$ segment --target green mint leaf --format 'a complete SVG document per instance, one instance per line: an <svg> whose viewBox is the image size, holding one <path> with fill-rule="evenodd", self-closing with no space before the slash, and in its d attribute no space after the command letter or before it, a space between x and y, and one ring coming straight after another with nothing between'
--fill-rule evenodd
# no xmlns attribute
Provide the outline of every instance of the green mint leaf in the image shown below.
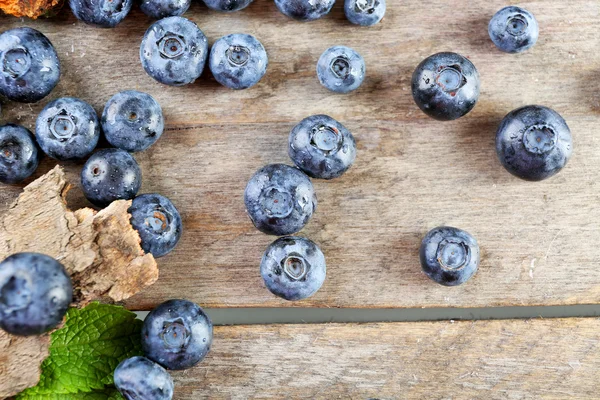
<svg viewBox="0 0 600 400"><path fill-rule="evenodd" d="M25 397L29 400L125 400L116 388L108 388L106 389L97 391L89 392L85 392L70 394L35 394Z"/></svg>

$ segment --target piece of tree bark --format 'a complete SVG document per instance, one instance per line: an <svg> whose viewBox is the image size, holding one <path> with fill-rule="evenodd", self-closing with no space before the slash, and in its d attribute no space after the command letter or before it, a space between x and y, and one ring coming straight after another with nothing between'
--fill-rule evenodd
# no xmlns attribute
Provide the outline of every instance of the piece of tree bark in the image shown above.
<svg viewBox="0 0 600 400"><path fill-rule="evenodd" d="M114 302L123 301L158 280L158 268L154 258L142 250L138 233L131 226L128 211L131 201L118 200L99 212L89 208L85 208L74 211L69 210L66 203L66 196L70 187L61 168L57 166L45 175L28 185L2 218L0 228L0 260L14 253L27 251L47 254L59 260L71 275L74 289L74 301L76 306L83 306L94 300ZM48 353L49 340L47 335L23 339L2 333L0 337L1 361L0 397L13 395L27 387L35 385L39 379L39 366ZM39 357L20 355L39 354ZM26 370L35 372L21 373Z"/></svg>
<svg viewBox="0 0 600 400"><path fill-rule="evenodd" d="M38 17L51 15L63 4L63 0L0 0L0 10L9 15L17 17L28 17L36 20Z"/></svg>

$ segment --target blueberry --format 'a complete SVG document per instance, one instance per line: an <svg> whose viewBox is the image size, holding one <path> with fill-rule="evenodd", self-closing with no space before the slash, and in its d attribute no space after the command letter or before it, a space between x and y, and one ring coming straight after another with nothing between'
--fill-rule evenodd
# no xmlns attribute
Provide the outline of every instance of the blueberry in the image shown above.
<svg viewBox="0 0 600 400"><path fill-rule="evenodd" d="M60 78L60 63L56 52L50 40L40 32L31 28L23 27L8 30L0 34L0 94L13 101L28 103L34 103L46 97L55 87L58 83Z"/></svg>
<svg viewBox="0 0 600 400"><path fill-rule="evenodd" d="M412 79L412 91L415 102L424 113L435 119L442 121L455 120L465 115L473 109L479 97L480 89L479 75L474 65L467 58L455 53L444 52L435 54L422 61L414 72Z"/></svg>
<svg viewBox="0 0 600 400"><path fill-rule="evenodd" d="M0 127L0 182L5 183L17 183L21 182L33 174L39 163L38 147L31 132L25 128L18 125L8 124Z"/></svg>
<svg viewBox="0 0 600 400"><path fill-rule="evenodd" d="M333 92L342 93L347 93L357 89L362 83L364 79L366 69L364 60L361 55L349 47L343 46L333 46L324 51L320 57L317 64L317 75L319 80L322 85Z"/></svg>
<svg viewBox="0 0 600 400"><path fill-rule="evenodd" d="M141 185L141 171L137 162L128 152L120 149L105 149L97 152L91 156L85 164L81 173L81 180L83 191L86 197L90 202L99 207L104 207L108 205L113 201L121 199L129 200L135 197Z"/></svg>
<svg viewBox="0 0 600 400"><path fill-rule="evenodd" d="M116 387L126 400L172 400L174 384L170 374L163 367L144 357L136 356L124 360L117 366L114 372L114 383Z"/></svg>
<svg viewBox="0 0 600 400"><path fill-rule="evenodd" d="M87 103L77 98L65 97L50 102L42 111L37 118L35 136L40 147L48 156L60 160L74 160L86 157L94 150L98 142L100 134L100 124L95 110Z"/></svg>
<svg viewBox="0 0 600 400"><path fill-rule="evenodd" d="M246 34L233 34L223 37L216 41L212 47L210 54L209 63L210 70L217 81L223 85L232 89L245 89L257 84L264 75L268 65L268 59L267 54L263 46L254 36Z"/></svg>
<svg viewBox="0 0 600 400"><path fill-rule="evenodd" d="M204 68L208 53L208 43L207 38L194 22L182 17L175 16L162 19L154 23L145 33L140 49L140 58L145 71L157 81L167 85L180 86L192 83L200 76Z"/></svg>
<svg viewBox="0 0 600 400"><path fill-rule="evenodd" d="M112 28L119 24L127 15L130 11L132 6L133 0L69 0L70 7L76 18L87 24L93 25L104 28Z"/></svg>
<svg viewBox="0 0 600 400"><path fill-rule="evenodd" d="M313 186L308 176L299 170L284 164L271 164L262 168L255 173L248 183L245 190L245 203L248 214L257 229L266 234L281 236L292 234L299 231L306 225L316 209L317 201Z"/></svg>
<svg viewBox="0 0 600 400"><path fill-rule="evenodd" d="M303 22L319 19L330 12L336 0L275 0L275 3L280 12L289 17Z"/></svg>
<svg viewBox="0 0 600 400"><path fill-rule="evenodd" d="M243 9L247 7L254 0L204 0L204 2L209 8L217 11L228 12L238 11Z"/></svg>
<svg viewBox="0 0 600 400"><path fill-rule="evenodd" d="M326 115L316 115L305 118L292 129L289 138L289 155L298 168L313 178L328 179L339 177L352 166L356 156L356 144L353 135L341 123Z"/></svg>
<svg viewBox="0 0 600 400"><path fill-rule="evenodd" d="M154 19L160 19L172 16L181 16L187 11L191 3L191 0L143 0L140 6L141 10L148 16Z"/></svg>
<svg viewBox="0 0 600 400"><path fill-rule="evenodd" d="M156 307L145 319L142 329L142 346L145 356L168 369L175 370L187 369L195 365L203 359L209 351L212 341L213 331L212 324L209 318L197 304L184 300L169 300Z"/></svg>
<svg viewBox="0 0 600 400"><path fill-rule="evenodd" d="M180 239L182 231L182 222L178 211L169 199L158 194L144 194L136 197L133 201L129 211L133 228L137 230L141 239L141 245L144 251L148 253L152 253L154 257L161 257L172 251Z"/></svg>
<svg viewBox="0 0 600 400"><path fill-rule="evenodd" d="M260 266L261 274L267 288L275 295L289 301L305 299L313 295L319 290L326 278L326 268L325 257L317 245L312 241L302 237L287 236L277 239L265 251Z"/></svg>
<svg viewBox="0 0 600 400"><path fill-rule="evenodd" d="M428 232L422 242L420 249L420 259L422 268L425 274L434 281L445 286L456 286L464 283L472 277L478 269L479 261L479 247L477 242L474 237L467 232L453 227L437 227Z"/></svg>
<svg viewBox="0 0 600 400"><path fill-rule="evenodd" d="M18 253L10 256L0 263L0 328L11 334L20 335L35 335L44 333L56 327L62 320L73 298L73 290L71 281L62 264L47 255L36 253Z"/></svg>
<svg viewBox="0 0 600 400"><path fill-rule="evenodd" d="M380 22L384 16L386 9L386 0L345 0L344 9L346 17L351 23L363 26L371 26Z"/></svg>
<svg viewBox="0 0 600 400"><path fill-rule="evenodd" d="M555 111L546 107L533 105L520 108L511 112L502 120L496 135L496 150L500 161L510 173L525 180L538 181L548 178L558 173L567 163L572 153L572 138L571 133L564 119Z"/></svg>
<svg viewBox="0 0 600 400"><path fill-rule="evenodd" d="M164 127L164 121L161 107L151 95L131 90L117 93L107 102L102 115L102 128L108 142L115 147L131 152L135 152L145 150L157 141L163 133Z"/></svg>
<svg viewBox="0 0 600 400"><path fill-rule="evenodd" d="M528 11L519 7L514 6L510 6L504 8L497 12L491 20L488 27L489 36L496 46L502 51L509 53L517 53L522 52L534 46L537 41L539 33L539 28L538 23L533 15Z"/></svg>

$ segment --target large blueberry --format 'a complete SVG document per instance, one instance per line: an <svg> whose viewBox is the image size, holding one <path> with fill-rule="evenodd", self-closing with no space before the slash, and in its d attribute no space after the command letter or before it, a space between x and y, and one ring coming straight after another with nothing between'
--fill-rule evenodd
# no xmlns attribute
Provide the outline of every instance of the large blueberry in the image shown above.
<svg viewBox="0 0 600 400"><path fill-rule="evenodd" d="M154 23L145 33L140 49L140 59L145 70L151 77L164 84L174 86L180 86L192 83L200 76L204 68L208 53L208 42L206 37L195 23L185 18L176 16L165 18Z"/></svg>
<svg viewBox="0 0 600 400"><path fill-rule="evenodd" d="M276 5L280 12L289 17L303 22L319 19L330 12L336 0L274 0Z"/></svg>
<svg viewBox="0 0 600 400"><path fill-rule="evenodd" d="M191 3L191 0L143 0L140 5L142 11L151 18L158 19L174 16L181 16L187 11Z"/></svg>
<svg viewBox="0 0 600 400"><path fill-rule="evenodd" d="M454 120L464 116L473 109L479 97L480 89L480 80L478 72L474 65L467 58L455 53L445 52L435 54L422 61L416 69L412 77L412 91L415 102L423 112L435 119L443 121Z"/></svg>
<svg viewBox="0 0 600 400"><path fill-rule="evenodd" d="M292 234L302 229L308 222L312 216L317 206L317 198L312 184L308 176L296 168L282 164L270 164L257 171L249 181L246 187L244 196L247 213L257 229L264 233L279 236Z"/></svg>
<svg viewBox="0 0 600 400"><path fill-rule="evenodd" d="M212 342L213 332L212 324L209 318L197 304L186 300L170 300L161 304L148 314L142 328L142 346L145 356L168 369L175 370L187 369L195 365L203 359L209 351Z"/></svg>
<svg viewBox="0 0 600 400"><path fill-rule="evenodd" d="M371 26L379 23L384 16L386 9L386 0L345 0L344 5L344 9L346 17L351 23L363 26Z"/></svg>
<svg viewBox="0 0 600 400"><path fill-rule="evenodd" d="M352 166L356 156L356 144L353 136L348 129L334 119L326 115L314 115L304 119L294 127L289 136L289 156L297 167L313 178L328 179L339 177Z"/></svg>
<svg viewBox="0 0 600 400"><path fill-rule="evenodd" d="M232 89L245 89L257 84L264 75L268 65L268 59L266 51L262 44L253 35L243 34L231 34L221 38L214 43L210 52L209 65L211 71L216 80L223 85Z"/></svg>
<svg viewBox="0 0 600 400"><path fill-rule="evenodd" d="M247 7L253 0L204 0L204 3L210 8L217 11L228 12L238 11L243 9Z"/></svg>
<svg viewBox="0 0 600 400"><path fill-rule="evenodd" d="M87 103L77 98L65 97L50 102L42 111L37 118L35 134L37 141L41 148L48 156L60 160L73 160L87 157L95 148L98 142L100 134L100 123L94 109Z"/></svg>
<svg viewBox="0 0 600 400"><path fill-rule="evenodd" d="M88 24L104 28L112 28L119 24L127 15L130 11L134 0L69 0L70 7L76 18Z"/></svg>
<svg viewBox="0 0 600 400"><path fill-rule="evenodd" d="M50 40L40 32L31 28L24 27L8 30L0 34L0 94L14 101L28 103L36 102L47 96L59 82L60 76L60 63L56 52Z"/></svg>
<svg viewBox="0 0 600 400"><path fill-rule="evenodd" d="M178 211L169 199L158 194L144 194L136 197L133 201L129 211L133 228L137 230L141 239L141 245L145 252L153 254L154 257L161 257L172 251L180 239L182 232L182 223L180 215Z"/></svg>
<svg viewBox="0 0 600 400"><path fill-rule="evenodd" d="M39 160L38 147L31 132L25 128L19 125L7 124L0 127L0 182L5 183L18 183L31 176L38 166Z"/></svg>
<svg viewBox="0 0 600 400"><path fill-rule="evenodd" d="M5 259L0 265L0 327L9 333L17 335L34 335L41 334L56 327L62 320L73 298L73 290L71 281L62 264L47 255L36 253L17 253Z"/></svg>
<svg viewBox="0 0 600 400"><path fill-rule="evenodd" d="M349 47L343 46L333 46L324 51L320 57L317 64L317 75L319 80L322 85L333 92L342 93L347 93L357 89L362 83L364 79L366 70L365 62L361 55Z"/></svg>
<svg viewBox="0 0 600 400"><path fill-rule="evenodd" d="M300 300L305 299L313 295L319 290L326 278L326 264L324 255L317 245L310 240L302 237L287 236L277 239L265 251L260 265L261 275L267 288L274 294L286 300Z"/></svg>
<svg viewBox="0 0 600 400"><path fill-rule="evenodd" d="M532 47L537 41L539 34L539 28L538 23L534 16L528 11L522 8L514 6L509 6L498 11L490 21L488 28L488 32L491 39L499 50L509 53L517 53L522 52Z"/></svg>
<svg viewBox="0 0 600 400"><path fill-rule="evenodd" d="M479 265L479 247L477 242L474 237L467 232L456 228L443 226L435 228L428 232L422 242L420 249L420 259L423 272L434 281L445 286L456 286L462 284L471 278L477 270Z"/></svg>
<svg viewBox="0 0 600 400"><path fill-rule="evenodd" d="M93 204L99 207L104 207L108 205L113 201L121 199L129 200L135 197L141 185L142 178L141 171L137 162L128 152L120 149L105 149L97 152L90 157L83 167L81 174L81 180L83 191L87 199Z"/></svg>
<svg viewBox="0 0 600 400"><path fill-rule="evenodd" d="M555 111L546 107L533 105L520 108L511 112L502 120L496 135L496 151L501 162L510 173L523 179L533 181L539 181L550 177L558 173L566 164L571 156L573 146L571 132L564 119Z"/></svg>
<svg viewBox="0 0 600 400"><path fill-rule="evenodd" d="M114 372L114 383L116 387L126 400L172 400L174 385L170 374L160 365L144 357L136 356L124 360L117 366Z"/></svg>
<svg viewBox="0 0 600 400"><path fill-rule="evenodd" d="M156 100L148 94L141 92L130 90L117 93L107 102L102 115L102 129L107 140L112 146L131 152L135 152L145 150L157 141L163 133L164 123L162 109Z"/></svg>

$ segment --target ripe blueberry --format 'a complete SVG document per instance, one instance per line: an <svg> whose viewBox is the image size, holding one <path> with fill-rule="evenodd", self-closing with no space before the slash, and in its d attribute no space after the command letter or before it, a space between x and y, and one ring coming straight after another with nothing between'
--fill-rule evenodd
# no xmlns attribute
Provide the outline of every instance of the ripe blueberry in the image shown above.
<svg viewBox="0 0 600 400"><path fill-rule="evenodd" d="M463 116L473 109L479 97L480 89L479 75L474 65L467 58L455 53L444 52L435 54L422 61L416 69L412 77L412 91L415 102L423 112L435 119L443 121L454 120Z"/></svg>
<svg viewBox="0 0 600 400"><path fill-rule="evenodd" d="M172 16L181 16L187 11L191 3L191 0L143 0L140 6L141 10L148 16L154 19L160 19Z"/></svg>
<svg viewBox="0 0 600 400"><path fill-rule="evenodd" d="M204 0L204 2L209 8L217 11L228 12L238 11L243 9L247 7L253 0Z"/></svg>
<svg viewBox="0 0 600 400"><path fill-rule="evenodd" d="M365 62L361 55L349 47L343 46L333 46L324 51L320 57L317 64L317 75L319 80L322 85L333 92L342 93L347 93L357 89L362 83L364 79L366 70Z"/></svg>
<svg viewBox="0 0 600 400"><path fill-rule="evenodd" d="M8 124L0 127L0 182L5 183L19 183L31 176L38 166L39 162L38 148L33 136L29 130L19 125Z"/></svg>
<svg viewBox="0 0 600 400"><path fill-rule="evenodd" d="M280 12L289 17L304 22L318 19L329 13L333 6L336 0L275 0L275 3Z"/></svg>
<svg viewBox="0 0 600 400"><path fill-rule="evenodd" d="M51 42L40 32L31 28L24 27L8 30L0 34L0 94L13 101L28 103L34 103L46 97L58 83L60 78L60 63L56 52Z"/></svg>
<svg viewBox="0 0 600 400"><path fill-rule="evenodd" d="M496 151L501 162L510 173L525 180L538 181L548 178L558 173L567 163L572 153L572 138L571 133L564 119L554 110L541 106L526 106L510 112L502 121L496 135Z"/></svg>
<svg viewBox="0 0 600 400"><path fill-rule="evenodd" d="M522 52L534 46L537 41L539 33L539 28L538 23L534 16L528 11L519 7L513 6L508 6L497 12L491 20L488 27L489 36L496 46L502 51L509 53L517 53Z"/></svg>
<svg viewBox="0 0 600 400"><path fill-rule="evenodd" d="M161 304L148 314L142 328L142 347L146 357L160 364L167 369L178 370L190 368L202 360L208 354L212 342L213 332L212 324L209 318L197 304L184 300L170 300Z"/></svg>
<svg viewBox="0 0 600 400"><path fill-rule="evenodd" d="M103 28L112 28L119 24L127 15L130 11L134 0L69 0L70 7L76 18L87 24L94 25Z"/></svg>
<svg viewBox="0 0 600 400"><path fill-rule="evenodd" d="M257 229L264 233L279 236L292 234L302 229L313 215L317 205L317 200L313 186L308 176L298 169L282 164L271 164L262 168L255 173L248 183L245 190L245 203L248 214Z"/></svg>
<svg viewBox="0 0 600 400"><path fill-rule="evenodd" d="M298 168L313 178L328 179L339 177L352 166L356 156L356 144L353 135L341 123L326 115L316 115L305 118L292 129L289 138L289 156Z"/></svg>
<svg viewBox="0 0 600 400"><path fill-rule="evenodd" d="M477 242L474 237L467 232L453 227L437 227L428 232L422 242L420 249L420 259L423 272L434 281L445 286L456 286L464 283L472 277L478 269L479 263L479 247Z"/></svg>
<svg viewBox="0 0 600 400"><path fill-rule="evenodd" d="M71 280L64 268L58 261L46 255L37 253L17 253L5 259L0 265L0 327L9 333L17 335L34 335L41 334L56 327L62 320L72 300L73 292Z"/></svg>
<svg viewBox="0 0 600 400"><path fill-rule="evenodd" d="M144 357L136 356L124 360L117 366L114 372L114 383L116 387L126 400L172 400L174 384L170 374L160 365Z"/></svg>
<svg viewBox="0 0 600 400"><path fill-rule="evenodd" d="M363 26L371 26L379 23L384 16L386 9L386 0L345 0L344 5L344 9L346 17L351 23Z"/></svg>

